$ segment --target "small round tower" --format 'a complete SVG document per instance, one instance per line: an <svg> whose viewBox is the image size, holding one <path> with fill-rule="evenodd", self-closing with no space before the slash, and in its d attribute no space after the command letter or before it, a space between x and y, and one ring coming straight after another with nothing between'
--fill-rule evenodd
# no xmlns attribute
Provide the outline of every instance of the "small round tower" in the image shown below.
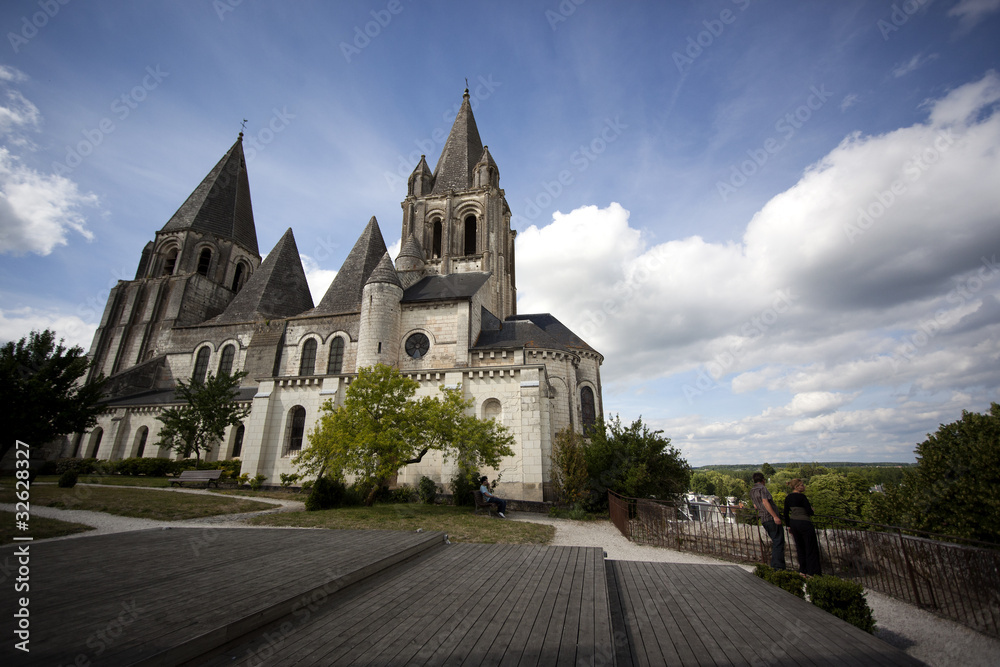
<svg viewBox="0 0 1000 667"><path fill-rule="evenodd" d="M404 288L387 252L372 272L363 289L358 340L357 368L381 363L392 366L398 366L400 343L401 303Z"/></svg>

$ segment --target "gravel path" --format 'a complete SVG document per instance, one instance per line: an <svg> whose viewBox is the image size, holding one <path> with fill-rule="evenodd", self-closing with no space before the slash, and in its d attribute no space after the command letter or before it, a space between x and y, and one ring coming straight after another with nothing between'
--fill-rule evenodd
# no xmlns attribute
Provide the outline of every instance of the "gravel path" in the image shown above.
<svg viewBox="0 0 1000 667"><path fill-rule="evenodd" d="M946 620L874 591L867 591L867 598L878 626L876 636L934 667L994 667L1000 664L1000 640L992 639L951 621ZM556 534L551 544L558 546L590 546L603 548L609 559L654 562L693 563L728 565L728 562L700 555L629 542L609 521L578 521L555 519L532 513L510 513L512 519L556 526ZM53 539L74 539L85 536L146 529L184 526L227 527L268 527L248 525L245 520L252 516L305 509L303 502L258 497L226 496L250 499L275 504L274 509L201 518L182 521L159 521L110 515L105 513L34 506L31 514L94 526L97 530ZM183 489L155 489L163 492L209 494L207 490ZM14 511L13 504L0 504L0 509ZM752 570L750 566L740 565L745 569Z"/></svg>

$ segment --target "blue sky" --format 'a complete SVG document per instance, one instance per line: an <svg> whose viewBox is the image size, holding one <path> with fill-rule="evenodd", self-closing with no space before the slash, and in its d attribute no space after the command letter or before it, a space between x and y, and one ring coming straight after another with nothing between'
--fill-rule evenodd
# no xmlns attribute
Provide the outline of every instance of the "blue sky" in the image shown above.
<svg viewBox="0 0 1000 667"><path fill-rule="evenodd" d="M141 250L235 140L244 118L249 172L260 247L266 252L292 226L317 301L371 215L377 216L388 244L398 244L405 179L422 152L435 165L467 80L478 126L498 165L517 231L518 312L552 312L602 352L605 411L661 427L694 465L747 461L912 461L914 445L965 410L986 410L1000 388L1000 0L877 2L598 2L425 3L418 0L274 3L228 0L173 3L36 0L3 2L0 18L0 340L18 339L33 328L50 327L87 350L111 285L133 277Z"/></svg>

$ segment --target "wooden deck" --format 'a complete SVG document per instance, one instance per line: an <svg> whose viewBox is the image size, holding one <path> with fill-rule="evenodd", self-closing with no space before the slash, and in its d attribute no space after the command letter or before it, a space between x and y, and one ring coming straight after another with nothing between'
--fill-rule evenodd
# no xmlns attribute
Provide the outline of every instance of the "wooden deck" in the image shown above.
<svg viewBox="0 0 1000 667"><path fill-rule="evenodd" d="M921 664L901 652L734 566L657 564L605 561L601 549L520 545L444 544L443 534L381 531L175 528L31 544L31 653L13 650L12 595L3 595L1 661L14 665L421 665L906 665ZM0 548L0 563L7 563L17 545Z"/></svg>
<svg viewBox="0 0 1000 667"><path fill-rule="evenodd" d="M4 593L1 654L4 664L31 665L171 665L196 657L275 618L285 616L312 599L320 599L421 552L443 546L444 534L385 531L353 531L205 528L171 528L30 544L30 654L13 648L13 594ZM9 545L0 552L0 558L14 552Z"/></svg>
<svg viewBox="0 0 1000 667"><path fill-rule="evenodd" d="M623 628L628 641L617 643L618 666L675 665L919 665L924 664L899 650L734 565L708 565L606 561L615 628Z"/></svg>

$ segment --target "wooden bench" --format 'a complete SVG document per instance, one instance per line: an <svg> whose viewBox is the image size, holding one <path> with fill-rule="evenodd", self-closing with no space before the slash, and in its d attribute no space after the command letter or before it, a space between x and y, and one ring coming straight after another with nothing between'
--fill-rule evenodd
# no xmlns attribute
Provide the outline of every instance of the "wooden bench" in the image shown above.
<svg viewBox="0 0 1000 667"><path fill-rule="evenodd" d="M179 476L171 481L171 485L176 485L181 486L183 482L205 482L208 489L214 483L217 489L219 488L218 481L223 471L218 470L186 470L181 472Z"/></svg>
<svg viewBox="0 0 1000 667"><path fill-rule="evenodd" d="M481 491L475 490L473 493L475 501L475 507L474 514L479 515L481 510L486 510L487 514L492 518L498 511L498 506L493 503L486 502Z"/></svg>

